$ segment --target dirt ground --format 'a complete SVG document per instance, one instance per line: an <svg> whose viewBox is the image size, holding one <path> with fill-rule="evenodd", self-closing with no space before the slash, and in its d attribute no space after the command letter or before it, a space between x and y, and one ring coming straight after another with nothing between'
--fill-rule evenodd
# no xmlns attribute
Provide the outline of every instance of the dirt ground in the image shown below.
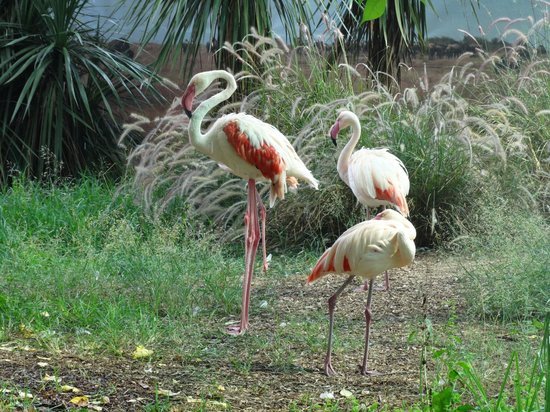
<svg viewBox="0 0 550 412"><path fill-rule="evenodd" d="M232 410L287 410L293 401L300 410L308 407L307 398L319 403L322 392L333 392L338 399L342 389L348 390L360 401L368 405L378 401L383 405L397 406L418 402L421 347L408 341L411 330L420 330L424 314L435 323L445 323L451 312L461 312L457 289L459 284L454 265L432 254L421 254L412 267L391 271L391 292L375 291L373 297L373 324L369 359L371 367L381 375L365 377L360 375L356 365L361 362L362 349L339 348L332 362L339 375L329 378L322 373L324 350L313 353L300 348L291 367L278 368L258 354L245 373L226 360L211 361L198 359L193 362L184 362L177 356L147 363L127 357L97 356L78 356L72 353L44 351L31 342L21 341L5 343L0 346L0 387L28 388L35 397L33 404L37 410L65 409L75 405L68 402L77 394L61 393L43 379L46 374L62 378L60 385L69 384L80 389L105 410L120 411L141 409L155 401L155 390L162 389L171 391L170 402L174 410L196 410L198 398L207 402L206 410L221 410L225 405ZM266 276L256 277L253 285L254 293L261 293L267 286L276 297L273 310L252 317L250 335L273 335L273 330L286 315L302 313L305 320L312 311L326 314L326 300L342 280L331 275L310 286L303 286L304 274L295 274L275 283ZM353 322L352 333L361 336L364 329L363 312L366 293L354 292L350 289L339 299L334 326L343 341L342 324L346 321ZM221 333L217 336L204 336L204 345L233 345L238 358L239 339ZM328 322L323 318L323 332Z"/></svg>

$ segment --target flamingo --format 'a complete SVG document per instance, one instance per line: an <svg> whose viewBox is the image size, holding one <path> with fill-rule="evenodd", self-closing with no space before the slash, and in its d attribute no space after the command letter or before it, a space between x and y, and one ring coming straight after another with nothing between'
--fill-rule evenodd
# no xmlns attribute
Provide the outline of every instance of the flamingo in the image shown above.
<svg viewBox="0 0 550 412"><path fill-rule="evenodd" d="M336 147L336 137L341 130L352 126L352 137L341 152L337 164L337 169L340 177L351 189L358 201L367 208L367 220L369 216L369 207L390 206L396 207L405 217L409 217L409 210L406 200L410 185L407 171L401 160L392 154L386 149L369 149L363 148L353 153L361 134L361 127L358 117L352 112L343 110L330 130L330 136ZM386 271L385 276L385 290L389 290L389 277ZM367 284L362 287L366 290Z"/></svg>
<svg viewBox="0 0 550 412"><path fill-rule="evenodd" d="M258 220L258 207L262 222L263 270L267 270L265 230L266 211L256 187L256 180L265 180L270 182L269 204L272 208L277 198L283 200L288 187L295 188L298 184L297 179L302 179L314 188L318 189L318 182L299 157L286 137L273 126L245 113L234 113L225 115L212 124L205 134L201 134L201 124L204 117L213 107L226 100L234 93L237 87L235 79L229 72L222 70L214 70L196 74L191 79L181 99L181 103L185 112L190 119L189 126L189 136L191 144L200 152L208 156L219 163L221 167L248 181L248 199L246 212L244 217L245 227L245 272L243 284L241 316L239 325L231 326L227 330L229 334L238 335L244 333L249 325L249 316L250 288L260 232ZM227 84L226 88L203 102L193 111L193 99L218 79L225 80Z"/></svg>
<svg viewBox="0 0 550 412"><path fill-rule="evenodd" d="M328 274L344 274L349 276L336 292L328 299L329 317L329 326L328 347L324 365L324 373L330 377L336 373L331 362L334 311L338 297L349 283L357 276L366 279L369 283L368 294L365 312L366 327L364 356L360 374L365 375L374 373L367 369L370 329L372 319L371 304L374 277L388 269L406 266L413 261L415 254L415 243L416 231L413 225L404 217L393 209L385 209L374 218L360 223L352 227L342 234L329 249L325 251L314 267L307 280L310 283Z"/></svg>

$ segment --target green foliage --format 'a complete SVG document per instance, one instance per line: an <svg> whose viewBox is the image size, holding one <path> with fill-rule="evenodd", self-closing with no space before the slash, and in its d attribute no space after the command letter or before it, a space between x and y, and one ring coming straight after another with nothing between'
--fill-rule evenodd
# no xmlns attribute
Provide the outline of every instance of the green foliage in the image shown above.
<svg viewBox="0 0 550 412"><path fill-rule="evenodd" d="M78 184L62 184L43 188L36 184L17 182L3 193L0 202L0 250L2 254L0 266L3 275L0 279L0 323L3 329L16 334L21 323L39 338L53 345L57 336L68 335L84 342L90 333L97 345L116 352L134 342L148 342L159 338L157 329L167 322L169 330L186 319L199 317L205 321L212 317L238 312L240 297L239 277L242 264L241 260L224 256L220 250L212 247L213 241L201 227L188 221L183 214L155 222L146 219L128 194L121 193L112 200L115 193L113 186L87 178Z"/></svg>
<svg viewBox="0 0 550 412"><path fill-rule="evenodd" d="M86 17L87 0L25 0L15 2L1 1L2 15L0 26L0 133L3 137L0 143L0 181L6 182L12 170L25 171L29 176L42 177L45 173L74 175L87 168L103 166L120 165L122 154L116 143L120 130L118 123L123 118L125 103L144 99L143 86L155 79L151 72L125 55L108 49L104 37L96 23Z"/></svg>
<svg viewBox="0 0 550 412"><path fill-rule="evenodd" d="M482 206L480 202L474 206L478 211L474 220L467 222L469 236L463 240L467 253L471 253L475 259L465 267L468 274L468 287L463 289L472 311L479 316L504 320L529 319L535 317L541 319L548 314L548 303L550 299L550 280L547 269L550 265L550 226L540 215L523 210L513 203L486 194Z"/></svg>
<svg viewBox="0 0 550 412"><path fill-rule="evenodd" d="M428 377L428 366L436 370L432 380L426 379L423 383L424 400L410 410L419 411L469 411L473 410L486 411L542 411L544 385L548 375L549 337L550 316L547 315L544 323L537 323L542 333L540 347L528 356L526 361L520 362L518 351L513 350L509 356L503 370L498 373L498 390L492 388L487 384L485 375L474 366L475 359L484 356L479 353L474 354L465 349L456 325L451 320L445 329L446 337L440 336L435 332L430 319L426 318L424 322L422 337L423 352L432 356L430 360L423 358L421 365L421 375ZM480 346L470 345L479 351ZM491 369L495 367L493 362Z"/></svg>

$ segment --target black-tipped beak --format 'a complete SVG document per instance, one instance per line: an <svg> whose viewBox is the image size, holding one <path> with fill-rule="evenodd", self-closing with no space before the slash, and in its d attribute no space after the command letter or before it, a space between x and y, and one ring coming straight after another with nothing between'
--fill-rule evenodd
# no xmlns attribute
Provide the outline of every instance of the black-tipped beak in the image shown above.
<svg viewBox="0 0 550 412"><path fill-rule="evenodd" d="M337 142L335 138L331 138L331 140L335 147L337 147Z"/></svg>
<svg viewBox="0 0 550 412"><path fill-rule="evenodd" d="M190 120L192 116L192 112L186 108L184 108L185 113Z"/></svg>

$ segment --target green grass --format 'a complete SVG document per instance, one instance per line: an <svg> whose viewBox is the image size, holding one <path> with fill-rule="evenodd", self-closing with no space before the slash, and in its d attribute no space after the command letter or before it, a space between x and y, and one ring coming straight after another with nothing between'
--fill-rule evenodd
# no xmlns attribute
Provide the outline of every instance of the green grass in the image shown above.
<svg viewBox="0 0 550 412"><path fill-rule="evenodd" d="M240 285L241 259L225 256L219 248L213 248L214 237L185 220L184 215L156 223L146 219L127 194L115 195L115 187L86 178L81 184L67 184L43 188L33 183L17 183L3 194L0 203L2 227L0 233L2 255L1 266L0 319L4 332L17 333L20 325L24 325L38 337L53 345L73 340L82 344L89 342L116 352L136 342L149 343L166 336L178 335L173 329L179 329L195 316L201 319L224 316L238 312L240 300Z"/></svg>
<svg viewBox="0 0 550 412"><path fill-rule="evenodd" d="M240 279L243 263L240 242L231 247L219 247L217 236L187 216L185 209L174 209L161 220L153 221L145 217L130 195L108 183L91 178L79 181L46 186L20 180L0 195L0 274L0 343L19 342L53 352L76 352L92 359L97 355L130 358L137 344L153 350L152 363L167 362L177 356L193 379L204 382L205 388L192 396L199 401L193 410L209 410L209 401L225 399L209 390L220 382L227 385L226 376L213 370L221 368L242 379L254 377L260 368L278 379L306 373L303 356L321 365L326 346L326 293L318 296L322 310L302 306L301 288L293 288L290 297L281 282L289 279L300 283L320 253L312 251L289 253L281 249L273 259L268 277L257 272L250 313L258 328L238 339L228 339L223 330L225 321L237 318L240 310ZM462 383L478 378L493 403L507 369L503 362L511 364L507 379L515 379L522 388L527 388L536 356L533 349L541 334L540 322L528 321L493 325L489 318L482 322L473 318L469 321L433 322L431 336L424 337L422 328L413 320L410 324L410 344L425 346L430 368L425 383L434 402L478 402ZM344 310L337 310L335 356L341 362L345 354L361 354L363 344L361 309L347 317ZM288 410L350 411L376 407L360 398L360 390L354 389L354 397L321 400L318 393L305 393L302 399L288 402ZM160 396L146 406L148 410L169 410L179 402ZM419 404L404 404L403 409L428 410L428 396L422 400L419 387ZM0 406L20 405L22 401L11 395L0 395ZM517 398L508 385L501 405L513 405ZM503 344L499 337L503 334L511 337L511 343ZM379 320L375 327L382 327L388 320Z"/></svg>
<svg viewBox="0 0 550 412"><path fill-rule="evenodd" d="M547 271L550 266L550 227L545 219L535 212L526 211L512 202L496 198L490 194L486 194L483 201L473 205L478 211L474 219L466 223L469 235L461 240L465 248L461 253L471 254L474 258L464 266L466 272L464 294L469 304L470 311L477 316L494 320L498 319L505 322L512 320L522 320L536 318L541 321L549 314L550 290L550 278Z"/></svg>

